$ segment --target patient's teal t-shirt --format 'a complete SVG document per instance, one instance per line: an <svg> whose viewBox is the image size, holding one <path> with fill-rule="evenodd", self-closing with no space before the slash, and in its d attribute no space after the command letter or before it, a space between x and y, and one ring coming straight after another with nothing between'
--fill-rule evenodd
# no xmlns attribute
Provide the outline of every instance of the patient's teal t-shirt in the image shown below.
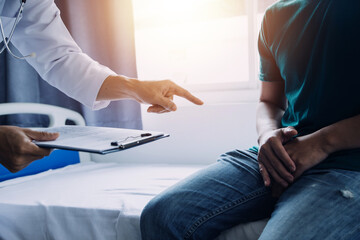
<svg viewBox="0 0 360 240"><path fill-rule="evenodd" d="M266 11L259 37L260 69L260 81L285 81L285 93L288 100L288 106L282 119L282 127L291 126L296 128L300 135L305 135L342 120L360 114L360 0L283 0L274 4ZM354 149L336 152L318 166L326 168L338 168L360 171L360 149Z"/></svg>

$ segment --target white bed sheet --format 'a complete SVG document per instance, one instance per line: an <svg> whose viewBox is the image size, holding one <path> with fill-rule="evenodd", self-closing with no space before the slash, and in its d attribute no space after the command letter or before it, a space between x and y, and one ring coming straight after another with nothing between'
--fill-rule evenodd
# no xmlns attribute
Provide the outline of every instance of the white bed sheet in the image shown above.
<svg viewBox="0 0 360 240"><path fill-rule="evenodd" d="M90 162L70 166L60 169L7 181L0 183L0 239L35 239L39 240L44 239L110 240L114 239L121 240L140 240L139 217L142 210L148 201L161 191L201 168L203 166L162 166L128 165L113 163L96 163ZM247 239L256 239L266 222L261 221L245 226L236 227L219 236L218 240Z"/></svg>

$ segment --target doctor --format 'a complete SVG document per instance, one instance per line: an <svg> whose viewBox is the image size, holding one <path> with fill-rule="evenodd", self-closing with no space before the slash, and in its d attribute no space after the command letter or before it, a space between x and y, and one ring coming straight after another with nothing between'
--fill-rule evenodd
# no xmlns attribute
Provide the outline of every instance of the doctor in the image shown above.
<svg viewBox="0 0 360 240"><path fill-rule="evenodd" d="M142 81L117 74L108 68L98 63L82 52L69 33L60 17L60 12L53 0L0 0L0 36L0 53L6 51L15 58L24 59L36 70L43 79L69 96L77 100L88 107L95 110L105 108L112 100L131 99L150 105L147 112L162 113L177 110L176 104L172 101L174 95L180 96L200 106L203 102L184 89L169 80L159 81ZM38 148L31 140L55 140L59 135L33 131L11 126L0 126L0 163L13 172L21 170L33 161L49 154L49 150ZM9 46L10 40L23 56L18 56L12 53Z"/></svg>

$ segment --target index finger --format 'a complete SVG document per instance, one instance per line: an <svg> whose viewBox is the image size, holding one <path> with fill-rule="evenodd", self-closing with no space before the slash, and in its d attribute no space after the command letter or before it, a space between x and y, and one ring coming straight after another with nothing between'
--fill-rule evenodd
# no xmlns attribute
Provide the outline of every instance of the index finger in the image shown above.
<svg viewBox="0 0 360 240"><path fill-rule="evenodd" d="M267 171L267 170L263 164L261 163L259 163L259 170L262 176L264 183L265 186L268 187L271 185L271 182L269 174Z"/></svg>
<svg viewBox="0 0 360 240"><path fill-rule="evenodd" d="M178 96L182 97L197 105L202 105L203 103L204 102L190 93L190 92L183 88L175 84L174 94Z"/></svg>
<svg viewBox="0 0 360 240"><path fill-rule="evenodd" d="M281 160L284 165L285 166L286 166L289 171L293 172L297 169L296 168L294 161L292 160L282 144L278 142L274 144L273 147L274 152L279 159Z"/></svg>

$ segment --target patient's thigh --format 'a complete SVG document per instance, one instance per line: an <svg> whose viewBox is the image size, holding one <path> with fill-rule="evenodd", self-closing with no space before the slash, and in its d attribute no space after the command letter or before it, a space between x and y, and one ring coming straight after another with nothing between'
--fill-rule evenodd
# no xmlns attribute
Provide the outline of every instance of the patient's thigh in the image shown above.
<svg viewBox="0 0 360 240"><path fill-rule="evenodd" d="M260 238L261 240L274 239L289 239L294 240L301 239L325 239L329 240L336 239L360 239L360 172L341 170L310 170L287 190L280 198L271 217Z"/></svg>
<svg viewBox="0 0 360 240"><path fill-rule="evenodd" d="M142 222L143 234L151 232L159 237L157 239L213 239L223 231L240 223L258 220L269 216L275 203L268 189L264 187L263 181L259 172L256 154L246 151L235 151L222 155L218 162L205 169L200 171L162 193L153 199L145 209L143 213ZM149 238L144 237L144 239L153 239ZM159 238L160 234L164 236Z"/></svg>

